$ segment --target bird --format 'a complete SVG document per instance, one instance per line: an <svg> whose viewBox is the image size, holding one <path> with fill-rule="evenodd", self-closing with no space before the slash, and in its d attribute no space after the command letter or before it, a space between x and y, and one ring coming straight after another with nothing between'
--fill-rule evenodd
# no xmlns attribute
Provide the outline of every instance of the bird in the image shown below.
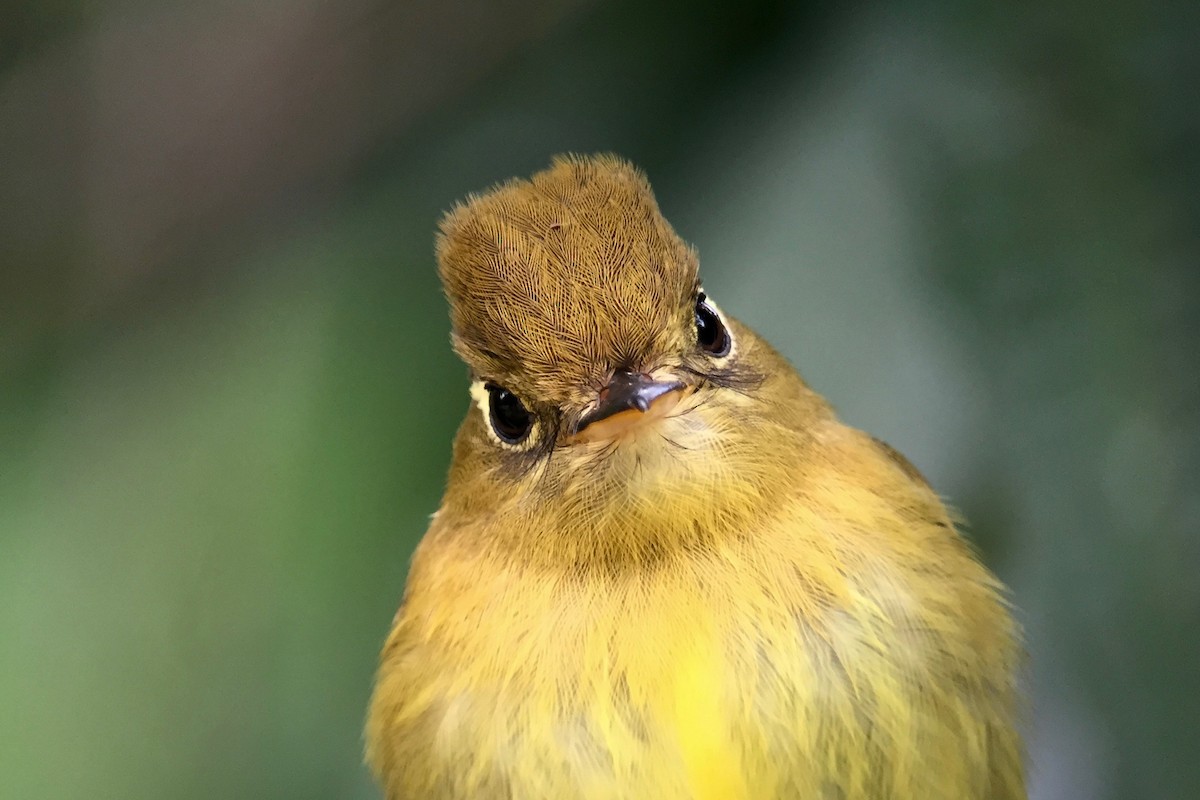
<svg viewBox="0 0 1200 800"><path fill-rule="evenodd" d="M469 407L455 438L445 494L412 558L400 606L382 650L365 725L366 758L387 800L942 800L1009 800L1026 797L1020 680L1024 651L1007 589L983 564L952 513L913 465L888 444L841 422L831 407L769 343L719 307L700 282L698 253L664 219L645 174L615 154L557 156L547 169L470 196L443 215L436 243L438 270L450 310L452 347L470 369Z"/></svg>

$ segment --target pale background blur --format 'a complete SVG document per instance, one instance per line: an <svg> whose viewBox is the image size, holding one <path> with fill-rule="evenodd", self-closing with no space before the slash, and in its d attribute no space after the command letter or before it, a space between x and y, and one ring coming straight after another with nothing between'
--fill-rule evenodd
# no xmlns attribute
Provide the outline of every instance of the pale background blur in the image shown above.
<svg viewBox="0 0 1200 800"><path fill-rule="evenodd" d="M545 166L554 152L616 150L648 170L667 216L700 251L707 287L725 309L764 332L848 418L903 450L966 515L989 563L1010 583L1029 637L1032 789L1036 800L1200 797L1200 88L1200 4L872 2L852 12L789 2L360 0L190 4L176 0L0 0L0 798L377 798L361 762L360 729L376 655L400 596L408 555L438 501L453 432L468 404L464 368L453 358L431 250L437 215L465 193Z"/></svg>

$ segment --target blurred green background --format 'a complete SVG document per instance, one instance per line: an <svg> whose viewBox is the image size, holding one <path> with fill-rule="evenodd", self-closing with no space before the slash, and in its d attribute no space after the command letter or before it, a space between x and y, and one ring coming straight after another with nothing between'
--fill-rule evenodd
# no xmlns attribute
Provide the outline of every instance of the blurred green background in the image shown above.
<svg viewBox="0 0 1200 800"><path fill-rule="evenodd" d="M1200 778L1200 264L1200 5L1191 4L876 2L838 10L833 4L518 0L487 4L448 0L217 3L0 0L0 798L377 798L361 762L360 729L377 652L399 600L409 553L438 501L454 429L468 405L464 368L453 358L431 250L437 216L463 194L545 166L554 152L616 150L648 170L666 214L700 252L707 287L724 308L765 333L849 419L902 449L967 516L988 561L1010 584L1029 637L1031 787L1036 800L1198 797Z"/></svg>

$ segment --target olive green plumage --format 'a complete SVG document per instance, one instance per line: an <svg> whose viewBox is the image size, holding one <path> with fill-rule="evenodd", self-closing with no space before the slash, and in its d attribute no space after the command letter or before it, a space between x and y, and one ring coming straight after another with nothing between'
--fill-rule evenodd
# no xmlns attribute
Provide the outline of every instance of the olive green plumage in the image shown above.
<svg viewBox="0 0 1200 800"><path fill-rule="evenodd" d="M996 581L972 554L937 495L896 451L842 423L780 355L700 294L696 257L662 218L644 177L616 157L562 158L529 181L512 181L450 212L437 249L459 353L472 369L474 402L459 432L445 498L414 558L405 597L384 650L367 728L368 756L390 800L480 798L765 800L778 799L1014 800L1025 796L1017 713L1018 634ZM713 319L728 339L711 342Z"/></svg>

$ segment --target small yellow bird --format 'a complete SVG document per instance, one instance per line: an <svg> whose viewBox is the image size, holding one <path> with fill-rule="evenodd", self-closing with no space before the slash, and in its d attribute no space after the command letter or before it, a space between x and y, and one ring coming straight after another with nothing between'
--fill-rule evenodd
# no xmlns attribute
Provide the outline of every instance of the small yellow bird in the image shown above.
<svg viewBox="0 0 1200 800"><path fill-rule="evenodd" d="M883 800L1008 800L1025 797L1016 682L1022 651L998 581L978 562L935 492L896 450L839 422L830 408L766 342L718 308L700 285L697 256L663 219L644 175L615 156L561 157L529 180L514 180L453 209L443 220L436 253L452 316L454 348L470 367L472 406L458 433L445 497L413 559L405 595L383 652L367 725L367 757L390 800Z"/></svg>

